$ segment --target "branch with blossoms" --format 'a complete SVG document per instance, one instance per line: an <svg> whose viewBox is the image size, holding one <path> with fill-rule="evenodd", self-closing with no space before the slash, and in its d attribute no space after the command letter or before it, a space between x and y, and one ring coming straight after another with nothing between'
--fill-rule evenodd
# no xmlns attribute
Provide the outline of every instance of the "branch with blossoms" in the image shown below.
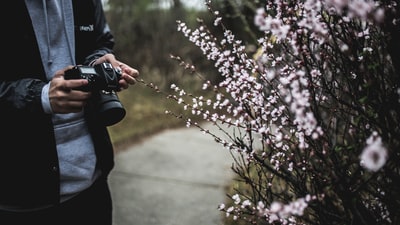
<svg viewBox="0 0 400 225"><path fill-rule="evenodd" d="M223 131L223 135L211 133L188 116L176 115L172 112L167 113L184 120L188 126L196 126L232 153L233 163L232 169L243 184L232 194L228 194L232 202L220 204L219 209L235 221L258 224L400 224L400 188L396 184L400 183L400 139L400 82L398 53L400 46L392 39L400 36L400 5L394 1L378 1L356 0L341 1L327 0L313 0L293 1L277 0L264 2L264 6L254 11L254 23L264 34L258 38L256 54L250 55L245 42L239 39L224 24L224 19L218 10L213 9L212 1L207 1L206 5L214 19L214 26L222 31L222 37L217 37L201 19L197 28L192 30L183 21L177 21L179 31L201 50L207 60L212 61L223 79L215 84L201 77L205 96L191 94L177 85L170 85L175 94L167 96L192 114L212 123ZM197 74L195 66L184 62L180 57L170 56L192 74Z"/></svg>

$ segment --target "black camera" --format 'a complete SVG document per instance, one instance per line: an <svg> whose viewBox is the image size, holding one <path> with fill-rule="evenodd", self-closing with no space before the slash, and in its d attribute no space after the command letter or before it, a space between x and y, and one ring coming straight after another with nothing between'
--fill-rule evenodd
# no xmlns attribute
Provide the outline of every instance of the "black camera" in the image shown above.
<svg viewBox="0 0 400 225"><path fill-rule="evenodd" d="M121 79L121 73L120 69L113 68L113 67L110 63L104 62L106 63L97 64L93 66L85 66L79 65L65 72L64 79L68 80L73 79L85 79L89 81L88 85L79 88L79 90L90 92L92 92L92 99L88 105L92 107L98 120L108 126L115 124L122 120L125 116L126 112L117 95L116 92L120 90L119 80Z"/></svg>

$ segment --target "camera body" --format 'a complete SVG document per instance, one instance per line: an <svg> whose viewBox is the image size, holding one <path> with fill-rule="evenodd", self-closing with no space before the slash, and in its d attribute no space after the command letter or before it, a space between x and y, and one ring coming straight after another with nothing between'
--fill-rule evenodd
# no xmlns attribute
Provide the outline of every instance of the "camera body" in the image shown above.
<svg viewBox="0 0 400 225"><path fill-rule="evenodd" d="M64 79L68 80L75 79L84 79L88 80L88 85L78 88L80 90L88 92L92 92L92 98L88 105L92 107L97 117L97 120L107 126L109 126L119 122L125 117L126 112L117 95L116 92L120 90L119 80L121 79L121 71L115 68L107 62L106 62L92 66L88 66L78 65L65 72Z"/></svg>
<svg viewBox="0 0 400 225"><path fill-rule="evenodd" d="M114 69L110 63L105 62L105 63L98 64L93 66L84 66L82 65L76 66L70 70L66 71L64 78L67 79L85 79L89 82L87 86L80 88L80 90L90 92L103 90L109 92L116 91L120 90L119 81L121 78L121 73L119 69Z"/></svg>

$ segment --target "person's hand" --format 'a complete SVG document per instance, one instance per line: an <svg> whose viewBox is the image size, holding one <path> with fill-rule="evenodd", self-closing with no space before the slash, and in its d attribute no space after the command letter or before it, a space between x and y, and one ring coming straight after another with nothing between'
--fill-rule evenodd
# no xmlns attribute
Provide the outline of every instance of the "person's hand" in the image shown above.
<svg viewBox="0 0 400 225"><path fill-rule="evenodd" d="M78 79L64 80L64 74L66 70L73 68L73 66L69 66L65 68L57 71L54 76L50 83L49 93L49 97L51 108L54 113L66 113L79 112L83 109L91 95L91 93L78 90L78 88L88 84L88 80L84 79Z"/></svg>
<svg viewBox="0 0 400 225"><path fill-rule="evenodd" d="M99 64L105 62L111 63L114 68L118 68L121 69L121 74L122 72L121 78L119 81L119 83L121 87L121 89L126 89L130 86L128 85L133 85L136 83L136 79L139 75L139 71L122 62L116 59L114 55L112 54L107 54L97 59L94 64Z"/></svg>

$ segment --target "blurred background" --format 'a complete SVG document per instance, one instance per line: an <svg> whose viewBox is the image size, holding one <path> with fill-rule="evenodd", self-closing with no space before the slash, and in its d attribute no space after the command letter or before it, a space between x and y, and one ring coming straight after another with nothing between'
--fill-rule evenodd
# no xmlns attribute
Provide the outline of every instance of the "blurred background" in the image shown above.
<svg viewBox="0 0 400 225"><path fill-rule="evenodd" d="M219 27L214 26L214 16L205 6L205 0L109 0L104 2L107 19L116 39L115 53L120 60L138 69L144 82L139 82L134 86L118 95L128 114L121 122L109 127L112 140L117 151L125 149L141 139L169 128L185 127L185 121L165 113L166 110L173 111L176 115L187 114L192 118L191 111L185 111L182 105L166 97L170 94L175 94L170 89L171 84L176 84L187 92L198 96L214 93L202 93L202 87L203 81L195 75L199 74L216 85L222 79L214 67L214 62L208 61L199 48L189 41L182 33L177 30L177 20L184 21L191 30L197 29L199 20L208 26L216 37L221 37L223 30ZM261 36L253 25L253 18L255 10L266 1L252 0L212 0L213 11L219 11L224 25L236 35L236 39L242 40L250 56L256 52L256 38ZM368 113L362 112L366 101L373 96L369 85L374 83L366 80L365 89L360 89L362 98L358 98L355 94L353 102L358 102L363 106L356 123L363 127L364 120L371 119L374 112L374 106L378 106L383 98L377 95L376 102L367 103ZM339 193L346 198L338 198L338 203L345 199L357 213L359 209L353 207L359 200L357 195L352 201L348 201L348 193L342 193L346 186L353 188L352 182L358 179L348 179L350 170L342 169L344 186L338 185ZM196 68L196 73L191 73L183 68L178 61L171 59L171 55L181 57L186 63L193 64ZM344 150L354 148L347 148L346 144L337 148L335 142L333 151L348 159ZM237 185L234 180L226 192L230 193L232 188L247 190L243 187ZM338 218L349 213L334 214L328 210L328 218ZM335 140L342 139L343 143L348 142L344 135L335 136L336 129L332 134ZM371 80L380 67L372 63ZM355 161L343 160L347 168L352 168ZM386 126L386 122L379 123L380 117L375 116L377 126ZM300 193L304 193L303 185L306 180L300 179ZM335 128L341 130L341 126L336 125L336 115L332 114ZM388 108L383 106L375 112L383 112ZM344 114L339 118L344 118L349 111L344 107ZM338 161L337 155L332 154L333 162ZM157 86L160 92L155 91L150 85ZM347 127L348 119L354 117L348 117L343 120ZM369 122L365 122L365 129L369 129ZM333 199L340 195L333 192ZM255 171L262 176L261 170L256 169ZM335 205L335 202L327 201L329 205ZM388 117L392 118L394 114L390 112ZM345 82L349 81L349 77L344 77ZM342 207L338 205L338 210L342 212ZM343 103L338 99L339 107ZM357 168L356 175L361 174ZM356 108L350 103L350 108ZM336 86L331 94L336 91ZM339 76L338 81L343 78Z"/></svg>
<svg viewBox="0 0 400 225"><path fill-rule="evenodd" d="M192 160L190 169L183 165L182 169L176 161L188 155L195 158L198 154L194 152L183 151L178 153L179 157L170 157L169 163L173 165L169 170L165 168L166 154L159 154L158 149L137 151L126 151L129 147L154 134L159 133L166 129L184 127L185 121L165 113L166 109L178 115L187 115L196 120L190 110L185 111L182 104L166 97L170 94L175 94L170 88L171 84L175 84L185 89L189 93L206 96L214 93L203 93L202 88L203 81L197 74L216 85L222 78L214 67L214 62L208 61L199 48L189 41L177 28L177 20L183 21L193 30L197 28L200 20L213 30L213 34L222 36L222 30L214 26L214 15L207 10L204 0L109 0L104 2L104 6L110 27L114 34L116 43L114 50L119 59L140 71L140 77L144 82L139 82L128 89L119 93L119 97L127 112L126 117L120 122L108 128L116 151L120 157L112 176L111 181L115 206L115 224L131 224L127 221L132 220L139 224L144 220L150 220L150 224L155 224L159 220L174 214L164 210L166 208L176 209L170 205L178 204L178 208L186 209L183 217L170 219L163 224L177 224L167 222L179 220L184 221L187 217L195 224L199 224L206 220L213 220L215 214L220 215L216 207L219 202L219 186L215 185L230 179L221 169L230 171L231 158L223 154L228 152L213 153L213 157L209 157L205 160ZM214 0L214 9L220 11L224 18L224 24L237 33L250 47L255 41L254 34L248 31L252 24L254 7L252 1L228 0ZM190 179L201 179L195 186L187 186L185 178L180 178L184 184L174 185L172 193L168 180L175 175L171 168L181 174L183 170L189 175ZM166 171L171 174L163 178L161 182L168 182L144 188L139 184L147 184L147 176L156 174L161 170L162 175ZM172 59L171 55L178 56L187 63L195 65L196 73L192 73L183 68L179 61ZM143 153L152 155L152 164L140 163L141 158L134 155ZM191 145L185 137L175 137L173 132L168 132L170 139L179 140L185 140L185 146ZM197 198L203 203L189 206L185 205ZM207 151L199 151L202 155L215 150L215 147L205 147ZM143 197L146 204L135 208L131 203L142 202ZM171 143L169 151L173 152L180 148ZM200 185L202 178L214 185ZM164 207L165 199L176 199L169 203ZM150 85L158 86L160 92L155 91ZM146 192L152 193L152 198L147 198ZM132 155L136 161L126 161L133 158L126 155ZM203 147L207 141L199 140ZM209 145L219 145L211 140ZM165 189L170 192L166 195L162 194ZM144 175L136 175L145 169ZM164 211L164 215L153 214ZM204 218L201 212L208 212ZM190 187L190 191L181 188ZM132 181L136 185L129 185ZM158 169L157 164L163 168ZM130 193L128 197L123 194ZM164 163L158 163L157 159ZM227 163L215 163L222 161ZM161 195L161 199L156 197ZM193 189L197 190L194 194Z"/></svg>
<svg viewBox="0 0 400 225"><path fill-rule="evenodd" d="M220 78L212 63L206 60L200 49L188 40L182 33L177 30L177 20L183 21L193 30L197 28L199 20L208 25L215 35L222 34L221 30L213 25L214 18L207 8L203 0L108 0L103 2L109 24L115 36L116 43L115 52L119 59L131 65L140 71L141 77L147 84L154 84L161 90L160 94L142 83L137 83L134 87L120 93L119 97L127 111L126 117L118 124L109 127L110 133L117 150L131 144L147 136L165 129L185 125L184 121L178 119L164 113L168 110L184 114L183 107L172 100L165 97L169 93L173 93L169 90L171 84L177 84L188 92L200 94L202 81L195 76L182 68L177 61L169 57L172 55L181 57L185 62L196 66L196 72L216 84ZM214 0L212 8L219 11L224 20L224 24L249 45L255 42L254 34L250 32L252 24L252 19L257 1L223 0Z"/></svg>

